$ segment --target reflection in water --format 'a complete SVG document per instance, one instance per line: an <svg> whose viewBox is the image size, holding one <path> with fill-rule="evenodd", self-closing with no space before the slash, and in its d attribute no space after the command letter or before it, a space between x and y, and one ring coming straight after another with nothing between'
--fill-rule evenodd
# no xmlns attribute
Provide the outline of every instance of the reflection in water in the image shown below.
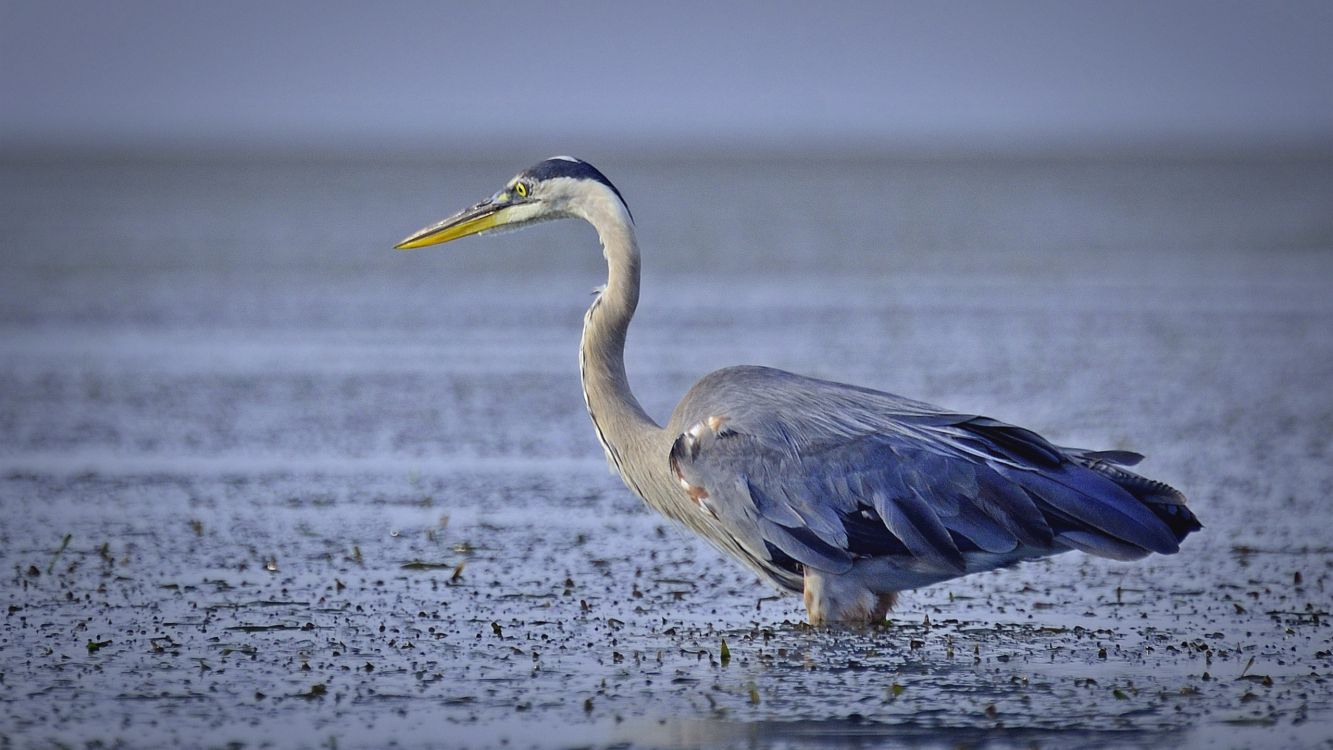
<svg viewBox="0 0 1333 750"><path fill-rule="evenodd" d="M1029 747L1033 746L1086 747L1108 747L1130 745L1162 746L1182 742L1180 731L1146 732L1141 730L1095 731L1076 729L1067 732L998 727L985 728L931 727L909 722L892 725L855 718L811 721L778 721L732 722L719 720L675 719L662 722L641 722L614 734L635 745L679 749L707 747L750 748L840 748L856 750L889 746L924 747Z"/></svg>

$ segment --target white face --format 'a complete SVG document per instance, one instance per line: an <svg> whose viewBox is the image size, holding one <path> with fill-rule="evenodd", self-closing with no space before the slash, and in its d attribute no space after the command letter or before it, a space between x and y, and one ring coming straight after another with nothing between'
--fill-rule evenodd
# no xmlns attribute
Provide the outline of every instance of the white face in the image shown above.
<svg viewBox="0 0 1333 750"><path fill-rule="evenodd" d="M504 223L487 230L482 234L493 234L516 230L545 221L567 218L580 218L597 223L597 219L613 217L626 222L632 221L622 202L610 188L594 180L557 177L534 182L520 174L511 180L504 189L492 196L491 203L508 205L503 211Z"/></svg>
<svg viewBox="0 0 1333 750"><path fill-rule="evenodd" d="M407 250L430 246L477 234L488 234L514 230L544 221L565 218L581 218L593 224L605 241L604 231L610 228L632 226L632 218L618 194L592 166L568 157L555 157L554 161L568 161L574 163L567 168L548 160L516 176L489 199L462 210L447 218L417 231L394 246L399 249Z"/></svg>

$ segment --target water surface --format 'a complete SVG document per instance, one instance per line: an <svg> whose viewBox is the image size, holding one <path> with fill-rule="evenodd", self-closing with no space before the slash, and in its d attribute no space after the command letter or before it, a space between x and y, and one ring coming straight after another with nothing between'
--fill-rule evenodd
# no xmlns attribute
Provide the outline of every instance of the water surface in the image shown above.
<svg viewBox="0 0 1333 750"><path fill-rule="evenodd" d="M800 607L642 506L608 472L582 406L575 356L582 311L604 273L591 230L571 224L407 254L386 249L403 234L491 192L523 164L139 162L11 162L0 168L4 254L0 288L0 545L8 609L0 627L0 738L24 746L512 746L1162 746L1326 745L1333 734L1331 633L1333 436L1333 171L1326 162L1245 160L1174 162L948 161L764 162L600 161L635 209L645 253L645 293L629 344L629 374L643 404L661 420L698 375L725 365L754 362L867 385L1032 427L1058 443L1144 451L1144 472L1184 489L1206 526L1175 555L1126 565L1072 554L911 592L881 630L809 630Z"/></svg>

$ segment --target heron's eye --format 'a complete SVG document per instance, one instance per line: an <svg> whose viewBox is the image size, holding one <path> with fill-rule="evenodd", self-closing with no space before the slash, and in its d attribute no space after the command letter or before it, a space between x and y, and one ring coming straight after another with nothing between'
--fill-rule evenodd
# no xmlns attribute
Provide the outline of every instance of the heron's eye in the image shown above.
<svg viewBox="0 0 1333 750"><path fill-rule="evenodd" d="M514 191L520 198L526 198L529 192L528 187L525 182L517 182L514 186Z"/></svg>

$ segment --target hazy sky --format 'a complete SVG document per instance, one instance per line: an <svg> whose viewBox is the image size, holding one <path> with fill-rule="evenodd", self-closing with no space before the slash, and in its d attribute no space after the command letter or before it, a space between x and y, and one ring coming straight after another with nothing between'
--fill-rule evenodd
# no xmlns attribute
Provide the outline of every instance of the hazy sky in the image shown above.
<svg viewBox="0 0 1333 750"><path fill-rule="evenodd" d="M630 145L684 138L783 143L804 140L988 146L1074 142L1333 143L1333 2L883 2L813 3L753 2L378 2L374 3L0 0L0 145L353 145L419 147L493 140L610 139Z"/></svg>

